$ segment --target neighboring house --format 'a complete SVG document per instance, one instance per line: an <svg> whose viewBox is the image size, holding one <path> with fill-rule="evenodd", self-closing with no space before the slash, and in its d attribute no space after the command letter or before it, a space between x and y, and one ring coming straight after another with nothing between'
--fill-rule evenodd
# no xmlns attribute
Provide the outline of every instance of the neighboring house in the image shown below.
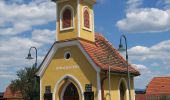
<svg viewBox="0 0 170 100"><path fill-rule="evenodd" d="M0 92L0 100L5 100L3 97L4 93L2 92Z"/></svg>
<svg viewBox="0 0 170 100"><path fill-rule="evenodd" d="M169 98L168 100L170 100L170 98L169 99L170 94L170 77L155 77L155 79L154 77L148 85L146 91L147 98L165 98L165 97Z"/></svg>
<svg viewBox="0 0 170 100"><path fill-rule="evenodd" d="M145 95L146 91L144 90L136 90L135 93L136 93L135 98L135 100L146 100L146 96Z"/></svg>
<svg viewBox="0 0 170 100"><path fill-rule="evenodd" d="M57 40L53 45L44 59L36 75L40 77L40 100L109 100L110 97L113 100L129 100L128 80L127 75L127 65L129 66L130 74L130 84L131 82L130 91L132 99L130 100L135 100L134 81L134 77L138 76L140 75L139 71L126 62L126 61L112 45L108 41L107 39L100 34L94 32L94 15L93 6L96 2L96 0L56 0L57 6L57 29L56 36ZM110 76L110 88L109 85L109 68L111 73Z"/></svg>
<svg viewBox="0 0 170 100"><path fill-rule="evenodd" d="M6 89L5 93L4 91L3 99L6 100L23 100L22 97L21 93L19 92L15 92L13 93L10 88L10 87L9 85Z"/></svg>
<svg viewBox="0 0 170 100"><path fill-rule="evenodd" d="M145 95L145 99L148 100L170 100L170 77L156 77L152 79L148 85L146 89L146 93L145 94L141 93L137 93L136 91L136 100L145 100L140 98L140 97Z"/></svg>

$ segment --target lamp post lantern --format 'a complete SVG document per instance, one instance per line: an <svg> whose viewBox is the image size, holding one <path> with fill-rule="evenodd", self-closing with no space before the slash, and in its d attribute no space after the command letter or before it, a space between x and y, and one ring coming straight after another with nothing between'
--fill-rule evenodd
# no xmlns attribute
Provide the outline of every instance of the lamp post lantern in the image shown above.
<svg viewBox="0 0 170 100"><path fill-rule="evenodd" d="M34 49L35 49L36 53L36 57L34 65L34 67L38 68L37 67L37 48L35 47L31 47L29 50L28 56L25 58L30 60L34 59L31 55L31 50ZM34 76L34 82L35 80L34 87L34 96L35 94L34 98L33 96L34 100L38 100L39 96L38 97L37 86L38 85L37 82L38 79L36 78L38 78L35 74Z"/></svg>
<svg viewBox="0 0 170 100"><path fill-rule="evenodd" d="M126 63L127 69L128 83L128 88L129 96L129 100L131 100L131 96L130 87L131 87L130 80L130 75L128 61L128 57L127 44L127 39L125 35L121 35L120 39L120 43L119 46L118 51L122 52L126 51L126 59L127 65ZM124 38L126 47L125 49L122 43L122 38Z"/></svg>
<svg viewBox="0 0 170 100"><path fill-rule="evenodd" d="M25 58L31 60L31 59L35 59L31 56L31 50L34 49L35 49L36 53L36 58L34 66L37 67L37 48L35 47L31 47L29 50L28 56Z"/></svg>

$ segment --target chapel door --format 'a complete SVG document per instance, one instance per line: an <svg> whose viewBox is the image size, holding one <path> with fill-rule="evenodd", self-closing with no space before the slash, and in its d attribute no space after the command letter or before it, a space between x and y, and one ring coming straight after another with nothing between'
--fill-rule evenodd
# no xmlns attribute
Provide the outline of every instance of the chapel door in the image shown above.
<svg viewBox="0 0 170 100"><path fill-rule="evenodd" d="M79 96L78 91L76 87L73 83L70 83L66 88L66 89L64 93L64 98L63 96L64 100L79 100Z"/></svg>
<svg viewBox="0 0 170 100"><path fill-rule="evenodd" d="M119 87L120 91L120 100L126 100L126 91L122 82L120 85L120 89Z"/></svg>

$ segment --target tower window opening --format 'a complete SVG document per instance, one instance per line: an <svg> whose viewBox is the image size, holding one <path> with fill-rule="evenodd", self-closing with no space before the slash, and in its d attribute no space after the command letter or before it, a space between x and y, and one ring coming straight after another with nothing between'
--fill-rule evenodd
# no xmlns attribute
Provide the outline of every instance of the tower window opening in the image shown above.
<svg viewBox="0 0 170 100"><path fill-rule="evenodd" d="M84 27L89 29L90 27L90 16L88 8L86 8L88 7L84 8Z"/></svg>
<svg viewBox="0 0 170 100"><path fill-rule="evenodd" d="M67 28L72 27L72 14L71 10L67 8L68 9L65 9L63 13L62 26L63 28Z"/></svg>

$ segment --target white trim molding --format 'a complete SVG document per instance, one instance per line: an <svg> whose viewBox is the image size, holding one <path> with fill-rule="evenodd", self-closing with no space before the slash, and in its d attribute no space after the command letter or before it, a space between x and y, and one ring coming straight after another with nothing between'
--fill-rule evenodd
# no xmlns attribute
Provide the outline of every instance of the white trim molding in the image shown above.
<svg viewBox="0 0 170 100"><path fill-rule="evenodd" d="M127 82L125 78L121 78L119 81L118 88L118 92L119 96L118 94L119 98L118 96L119 99L117 100L120 100L120 85L123 81L124 86L125 84L126 94L126 100L129 100L128 87Z"/></svg>
<svg viewBox="0 0 170 100"><path fill-rule="evenodd" d="M100 72L97 72L97 86L98 96L98 100L102 100L101 89L101 83Z"/></svg>
<svg viewBox="0 0 170 100"><path fill-rule="evenodd" d="M66 79L70 79L75 82L78 86L78 88L79 88L81 93L80 93L82 100L84 100L84 92L82 87L79 81L77 80L79 79L75 79L77 78L72 75L68 74L66 75L65 75L59 79L56 83L53 94L53 100L56 100L56 93L59 88L60 83L65 79L68 78ZM62 96L61 99L62 100Z"/></svg>
<svg viewBox="0 0 170 100"><path fill-rule="evenodd" d="M80 17L80 0L77 0L77 7L78 17L77 15L78 19L78 23L77 21L78 25L78 37L80 37L80 23L81 25L80 20L81 20Z"/></svg>
<svg viewBox="0 0 170 100"><path fill-rule="evenodd" d="M66 5L61 9L60 14L60 31L62 31L74 29L75 24L74 17L75 16L74 13L74 8L70 5ZM68 28L63 28L63 27L62 23L63 25L62 21L63 17L63 13L66 8L70 9L71 11L72 16L71 14L72 20L72 26Z"/></svg>
<svg viewBox="0 0 170 100"><path fill-rule="evenodd" d="M40 100L42 100L43 96L42 95L42 88L41 77L40 80Z"/></svg>

